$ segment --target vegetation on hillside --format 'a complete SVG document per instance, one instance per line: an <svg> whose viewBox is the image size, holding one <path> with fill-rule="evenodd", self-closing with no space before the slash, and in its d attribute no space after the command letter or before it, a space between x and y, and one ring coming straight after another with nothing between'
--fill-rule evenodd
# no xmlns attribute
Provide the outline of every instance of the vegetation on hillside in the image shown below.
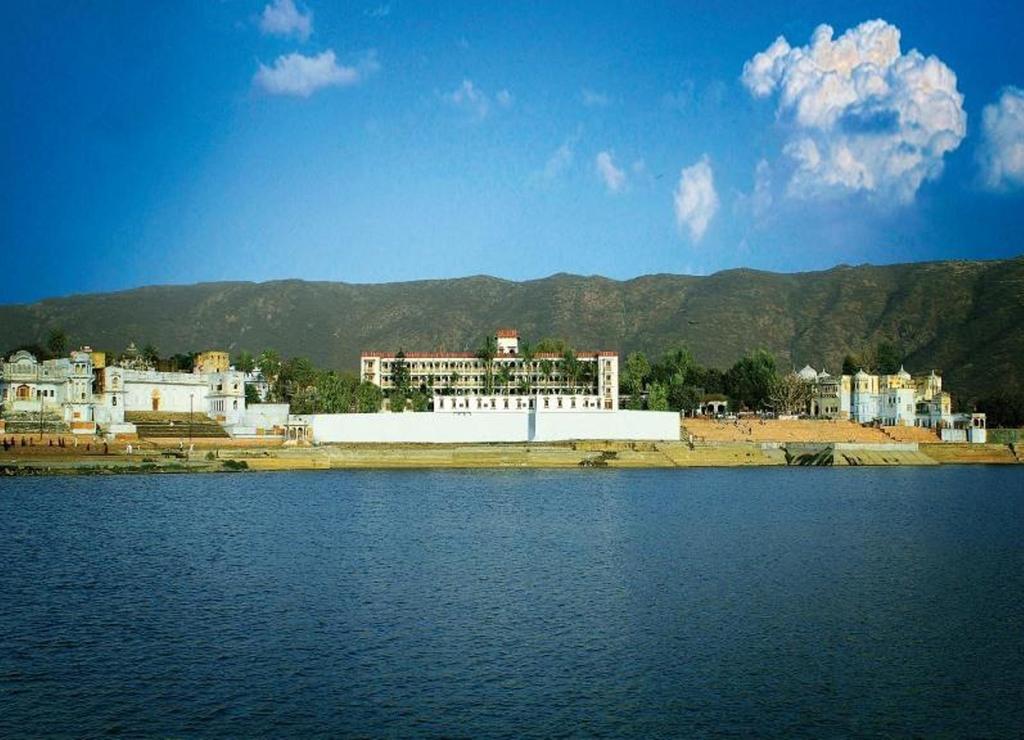
<svg viewBox="0 0 1024 740"><path fill-rule="evenodd" d="M813 273L780 274L733 269L705 277L657 275L622 281L566 275L520 283L486 277L374 285L315 282L222 283L142 288L118 293L72 296L26 305L0 306L0 348L28 347L43 357L51 330L66 332L67 346L124 347L132 339L153 343L185 366L191 350L220 348L257 357L264 347L276 347L282 356L306 355L318 367L354 371L361 350L384 349L474 351L495 326L516 326L524 335L564 337L572 348L617 350L623 359L636 350L658 358L665 348L685 344L702 366L722 372L760 348L772 354L780 374L807 364L837 374L844 367L891 371L894 355L914 374L937 369L962 409L1024 391L1024 258L982 262L959 261L883 266L840 267ZM896 352L878 351L884 341Z"/></svg>

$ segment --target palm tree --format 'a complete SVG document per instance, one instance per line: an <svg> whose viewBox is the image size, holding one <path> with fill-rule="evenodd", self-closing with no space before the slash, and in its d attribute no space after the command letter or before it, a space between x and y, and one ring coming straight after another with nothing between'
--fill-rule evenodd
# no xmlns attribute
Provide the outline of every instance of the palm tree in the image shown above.
<svg viewBox="0 0 1024 740"><path fill-rule="evenodd" d="M561 361L563 374L567 383L573 394L575 394L579 381L581 368L581 364L575 353L572 349L567 349L563 354Z"/></svg>
<svg viewBox="0 0 1024 740"><path fill-rule="evenodd" d="M452 371L449 377L449 388L452 389L452 394L455 395L457 394L457 388L460 378L460 374L456 371Z"/></svg>
<svg viewBox="0 0 1024 740"><path fill-rule="evenodd" d="M501 363L498 370L497 375L498 382L504 387L506 395L508 395L510 383L513 375L511 365L510 363Z"/></svg>
<svg viewBox="0 0 1024 740"><path fill-rule="evenodd" d="M496 338L489 334L485 339L482 347L478 350L476 354L479 359L483 361L485 368L485 391L487 395L493 394L493 365L494 359L497 354L497 345Z"/></svg>
<svg viewBox="0 0 1024 740"><path fill-rule="evenodd" d="M540 369L545 381L546 385L550 383L554 368L553 362L549 359L543 359L540 363Z"/></svg>

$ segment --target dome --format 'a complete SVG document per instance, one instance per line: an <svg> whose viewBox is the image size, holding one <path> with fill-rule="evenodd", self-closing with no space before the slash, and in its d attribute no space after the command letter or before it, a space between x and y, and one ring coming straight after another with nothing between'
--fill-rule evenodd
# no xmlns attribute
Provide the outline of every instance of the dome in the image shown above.
<svg viewBox="0 0 1024 740"><path fill-rule="evenodd" d="M870 375L862 368L854 375L854 379L862 380L870 377Z"/></svg>
<svg viewBox="0 0 1024 740"><path fill-rule="evenodd" d="M901 364L900 368L897 374L900 378L907 379L909 380L911 377L910 373L906 371L903 365Z"/></svg>
<svg viewBox="0 0 1024 740"><path fill-rule="evenodd" d="M797 373L800 378L806 380L815 380L817 377L817 373L810 365L806 365Z"/></svg>
<svg viewBox="0 0 1024 740"><path fill-rule="evenodd" d="M819 380L830 379L832 376L823 368L821 372L817 376Z"/></svg>

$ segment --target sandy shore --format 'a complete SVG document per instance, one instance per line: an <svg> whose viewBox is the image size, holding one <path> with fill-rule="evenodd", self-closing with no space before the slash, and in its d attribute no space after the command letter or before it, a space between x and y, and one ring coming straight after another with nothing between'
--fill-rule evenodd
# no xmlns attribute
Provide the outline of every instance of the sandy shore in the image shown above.
<svg viewBox="0 0 1024 740"><path fill-rule="evenodd" d="M349 445L297 446L240 444L206 445L189 456L182 455L175 446L165 447L137 442L129 455L126 446L79 448L39 446L16 447L0 454L0 475L160 473L351 469L508 468L659 468L836 465L1018 464L1020 460L1008 445L920 444L917 450L893 450L867 443L858 448L832 452L828 445L808 448L806 443L707 442L691 446L684 442L588 442L539 444Z"/></svg>

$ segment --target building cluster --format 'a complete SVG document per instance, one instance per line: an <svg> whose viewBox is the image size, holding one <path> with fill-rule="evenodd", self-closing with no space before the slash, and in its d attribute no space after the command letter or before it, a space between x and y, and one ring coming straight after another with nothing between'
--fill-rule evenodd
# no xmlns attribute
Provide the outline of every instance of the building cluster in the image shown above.
<svg viewBox="0 0 1024 740"><path fill-rule="evenodd" d="M913 376L901 366L898 372L890 374L871 374L862 369L854 374L831 375L825 370L817 371L808 364L797 375L811 386L811 398L807 405L810 416L832 419L849 419L859 423L878 423L888 426L914 426L940 430L956 430L984 429L985 419L984 414L953 414L950 394L942 389L942 377L934 370L925 375Z"/></svg>
<svg viewBox="0 0 1024 740"><path fill-rule="evenodd" d="M618 353L613 351L578 351L574 353L576 363L567 363L563 354L545 352L525 354L520 351L518 332L513 329L500 329L495 333L494 357L481 357L479 353L438 351L407 353L369 351L361 353L360 366L361 379L380 387L386 399L395 388L395 373L398 365L403 364L408 375L409 388L423 392L432 398L434 411L443 413L532 410L613 411L619 408Z"/></svg>
<svg viewBox="0 0 1024 740"><path fill-rule="evenodd" d="M5 416L61 424L76 433L93 434L99 426L106 433L129 434L135 431L129 415L135 412L193 413L208 416L227 428L240 422L245 413L245 374L231 368L227 352L211 351L196 355L193 372L170 372L157 370L140 355L132 344L120 360L108 363L105 353L86 347L72 352L66 357L41 361L28 351L19 351L0 363L0 396Z"/></svg>

